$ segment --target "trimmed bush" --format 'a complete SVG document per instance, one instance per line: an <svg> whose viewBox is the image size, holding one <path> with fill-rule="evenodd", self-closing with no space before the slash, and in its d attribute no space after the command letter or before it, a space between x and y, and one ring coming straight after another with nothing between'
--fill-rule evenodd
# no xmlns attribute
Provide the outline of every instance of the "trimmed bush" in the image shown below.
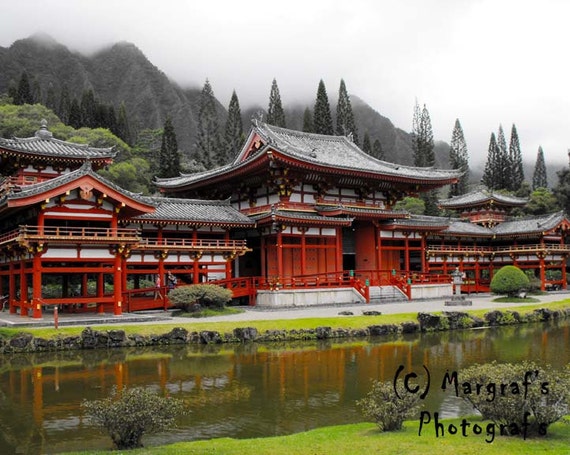
<svg viewBox="0 0 570 455"><path fill-rule="evenodd" d="M173 305L187 312L191 311L193 305L200 305L201 307L218 308L222 308L231 301L233 294L231 290L212 284L197 284L195 285L181 286L171 290L168 294L169 299Z"/></svg>
<svg viewBox="0 0 570 455"><path fill-rule="evenodd" d="M518 364L499 364L495 362L482 365L474 365L460 372L458 381L460 396L480 412L483 418L491 420L496 424L503 426L502 434L524 436L545 436L549 425L557 421L570 412L570 367L560 372L549 366L542 367L533 362L526 361ZM477 392L477 385L481 386Z"/></svg>
<svg viewBox="0 0 570 455"><path fill-rule="evenodd" d="M82 406L90 420L107 431L118 450L142 447L142 438L144 434L156 433L174 426L176 417L184 413L184 406L181 400L160 396L155 393L140 387L129 389L125 388L121 389L114 387L109 397L101 400L93 401L83 401Z"/></svg>
<svg viewBox="0 0 570 455"><path fill-rule="evenodd" d="M355 402L365 417L373 420L381 431L392 431L401 430L404 421L414 416L419 411L419 394L413 394L405 390L403 386L397 384L398 390L398 394L396 394L393 384L389 382L374 381L371 390L364 398Z"/></svg>
<svg viewBox="0 0 570 455"><path fill-rule="evenodd" d="M530 284L529 278L527 276L522 270L514 266L504 266L494 274L490 286L492 292L501 295L507 295L511 297L515 297L523 290L529 288Z"/></svg>

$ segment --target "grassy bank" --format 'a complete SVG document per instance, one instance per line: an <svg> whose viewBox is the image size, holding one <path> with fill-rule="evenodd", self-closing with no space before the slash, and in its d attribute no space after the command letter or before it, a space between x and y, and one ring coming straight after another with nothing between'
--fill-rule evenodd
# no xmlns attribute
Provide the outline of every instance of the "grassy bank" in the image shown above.
<svg viewBox="0 0 570 455"><path fill-rule="evenodd" d="M341 316L317 318L283 319L252 321L237 321L213 322L183 318L177 318L174 324L127 324L97 325L95 330L124 330L127 335L160 335L170 332L173 327L181 327L191 332L198 332L206 330L222 333L231 333L235 328L252 327L257 329L260 333L270 330L300 330L315 329L319 327L326 327L350 329L364 329L372 325L389 324L401 324L407 322L417 322L417 316L422 306L418 306L418 312L380 315L374 316ZM81 326L70 326L56 329L48 327L28 328L0 328L0 337L6 339L21 333L30 333L34 336L49 339L65 336L79 336L85 327ZM538 309L561 310L570 307L570 298L559 302L543 303L532 305L506 305L500 308L501 311L515 311L522 315L529 314ZM450 311L461 311L480 318L492 310L488 309L470 310L465 307L458 309L450 307ZM441 314L441 312L433 312L432 314Z"/></svg>
<svg viewBox="0 0 570 455"><path fill-rule="evenodd" d="M152 447L128 451L133 455L151 454L156 455L192 454L225 455L240 455L249 453L279 455L327 455L380 454L385 455L408 454L467 455L495 454L500 455L524 455L531 453L568 454L570 437L570 425L559 423L554 424L550 427L546 438L526 439L496 435L492 443L487 443L485 439L491 439L486 432L487 422L480 423L483 433L476 435L468 428L465 436L461 436L461 428L456 435L448 435L447 429L450 422L459 427L461 419L444 420L446 434L442 437L436 437L433 425L423 429L422 434L418 435L419 421L411 421L406 423L404 430L398 432L380 433L373 423L364 423L327 427L286 436L239 440L228 438L189 442L182 442L160 447ZM479 418L474 417L466 420L473 424L479 422ZM99 451L88 454L105 454L110 452Z"/></svg>

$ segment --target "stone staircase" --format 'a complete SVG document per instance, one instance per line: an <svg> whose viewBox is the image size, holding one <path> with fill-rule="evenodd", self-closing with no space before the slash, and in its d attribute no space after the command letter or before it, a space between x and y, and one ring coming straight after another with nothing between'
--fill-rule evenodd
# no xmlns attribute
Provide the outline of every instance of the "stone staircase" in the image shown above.
<svg viewBox="0 0 570 455"><path fill-rule="evenodd" d="M370 301L374 303L390 302L397 301L407 301L407 297L395 286L370 286Z"/></svg>

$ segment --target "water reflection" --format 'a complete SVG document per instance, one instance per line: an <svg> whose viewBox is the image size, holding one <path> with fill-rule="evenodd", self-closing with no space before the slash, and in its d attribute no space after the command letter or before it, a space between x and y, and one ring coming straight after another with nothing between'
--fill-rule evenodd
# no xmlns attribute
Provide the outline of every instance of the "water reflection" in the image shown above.
<svg viewBox="0 0 570 455"><path fill-rule="evenodd" d="M185 400L192 411L176 430L144 440L147 445L194 439L227 436L241 438L293 433L321 426L362 421L354 401L365 395L372 379L391 380L400 364L408 371L422 372L425 364L433 376L432 387L424 403L424 410L439 411L445 417L473 412L464 402L440 390L441 380L446 370L458 370L469 365L492 360L516 362L528 359L560 367L570 361L570 327L568 323L548 325L524 325L502 328L359 340L236 345L159 347L152 349L68 352L5 356L0 358L0 453L48 453L110 447L110 440L86 422L80 408L82 399L97 399L107 396L113 386L143 386Z"/></svg>

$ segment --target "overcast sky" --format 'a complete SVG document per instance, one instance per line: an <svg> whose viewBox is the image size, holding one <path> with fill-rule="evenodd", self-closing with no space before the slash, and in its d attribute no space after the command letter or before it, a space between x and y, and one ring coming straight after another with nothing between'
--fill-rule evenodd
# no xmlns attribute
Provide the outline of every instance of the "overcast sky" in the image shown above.
<svg viewBox="0 0 570 455"><path fill-rule="evenodd" d="M17 40L42 31L74 50L89 52L118 41L133 42L157 67L181 85L202 87L208 77L217 98L227 106L234 88L243 108L253 105L267 106L272 79L276 78L283 103L287 105L299 99L315 99L319 79L323 79L330 99L336 98L341 77L345 80L349 93L361 98L401 129L410 131L415 100L426 105L430 113L435 139L449 142L456 117L462 123L473 164L485 161L490 136L502 124L508 142L512 125L516 124L525 161L534 163L539 145L543 147L547 164L557 161L562 165L567 165L570 145L570 28L570 2L565 0L344 0L290 0L279 2L268 0L172 0L161 2L154 0L0 0L0 46L7 47Z"/></svg>

